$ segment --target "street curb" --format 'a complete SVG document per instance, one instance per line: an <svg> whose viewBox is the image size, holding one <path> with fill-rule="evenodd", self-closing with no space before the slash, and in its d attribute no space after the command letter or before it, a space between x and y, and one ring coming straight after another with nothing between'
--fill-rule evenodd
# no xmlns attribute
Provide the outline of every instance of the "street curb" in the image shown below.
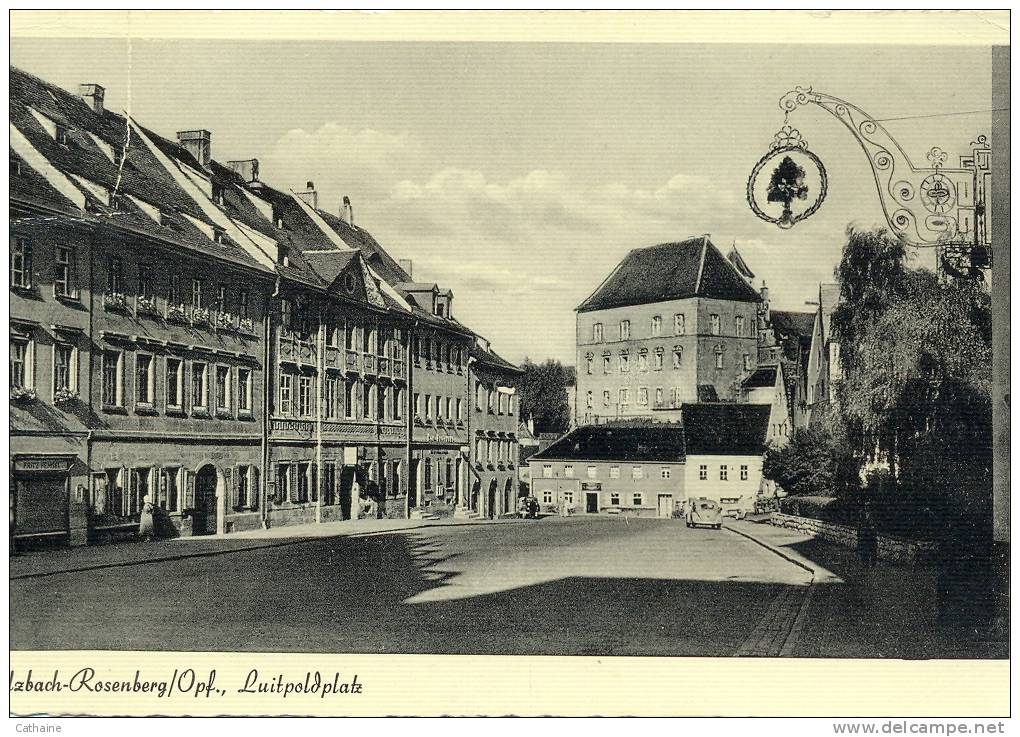
<svg viewBox="0 0 1020 737"><path fill-rule="evenodd" d="M810 573L811 577L806 593L802 600L792 626L780 649L779 656L784 657L792 656L807 619L807 613L816 591L817 571L802 561L794 558L777 547L766 542L748 533L726 526L727 530L753 542L795 565Z"/></svg>
<svg viewBox="0 0 1020 737"><path fill-rule="evenodd" d="M225 550L184 552L146 559L120 561L73 567L47 571L9 575L9 581L38 578L64 574L133 566L195 558L209 557L305 544L342 537L363 537L435 527L449 527L484 524L490 524L489 520L468 522L432 524L424 524L383 530L356 532L339 532L335 534L298 539L289 539L278 542L270 542Z"/></svg>

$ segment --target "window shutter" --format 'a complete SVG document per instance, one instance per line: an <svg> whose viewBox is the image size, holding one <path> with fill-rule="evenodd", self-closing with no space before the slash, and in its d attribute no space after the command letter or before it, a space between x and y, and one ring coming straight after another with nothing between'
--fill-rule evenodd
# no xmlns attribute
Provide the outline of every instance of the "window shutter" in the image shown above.
<svg viewBox="0 0 1020 737"><path fill-rule="evenodd" d="M244 466L236 466L233 470L233 480L230 504L231 508L239 511L241 508L241 501L239 495L240 477L244 470Z"/></svg>
<svg viewBox="0 0 1020 737"><path fill-rule="evenodd" d="M295 503L299 501L298 496L298 476L300 472L299 466L297 464L293 464L290 468L289 481L289 498L291 502Z"/></svg>
<svg viewBox="0 0 1020 737"><path fill-rule="evenodd" d="M184 507L188 509L193 509L195 506L195 473L192 471L185 471L186 476L185 493L185 502Z"/></svg>
<svg viewBox="0 0 1020 737"><path fill-rule="evenodd" d="M253 510L258 510L261 496L259 482L259 468L253 465L249 467L249 507Z"/></svg>
<svg viewBox="0 0 1020 737"><path fill-rule="evenodd" d="M282 466L278 464L276 474L275 493L274 500L276 504L281 504L287 499L288 489L283 485L287 482L282 473Z"/></svg>
<svg viewBox="0 0 1020 737"><path fill-rule="evenodd" d="M311 501L317 502L319 498L319 491L318 482L317 465L310 465L310 485Z"/></svg>

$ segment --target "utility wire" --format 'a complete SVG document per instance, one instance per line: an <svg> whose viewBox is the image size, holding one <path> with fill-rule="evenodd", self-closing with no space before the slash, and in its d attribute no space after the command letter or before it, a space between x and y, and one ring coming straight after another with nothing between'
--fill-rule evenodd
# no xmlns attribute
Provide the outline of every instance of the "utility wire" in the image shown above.
<svg viewBox="0 0 1020 737"><path fill-rule="evenodd" d="M873 119L877 122L883 122L909 120L966 115L1010 110L1009 106L1001 108L997 108L934 114L898 117L879 119Z"/></svg>

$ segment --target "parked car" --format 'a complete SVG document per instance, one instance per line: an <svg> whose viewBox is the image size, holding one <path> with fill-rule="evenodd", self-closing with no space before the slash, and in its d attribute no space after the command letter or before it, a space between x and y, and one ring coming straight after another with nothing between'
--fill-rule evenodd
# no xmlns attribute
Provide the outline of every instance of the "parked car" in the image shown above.
<svg viewBox="0 0 1020 737"><path fill-rule="evenodd" d="M686 526L690 528L701 526L720 529L722 522L722 507L718 502L705 498L695 498L688 501L686 516Z"/></svg>

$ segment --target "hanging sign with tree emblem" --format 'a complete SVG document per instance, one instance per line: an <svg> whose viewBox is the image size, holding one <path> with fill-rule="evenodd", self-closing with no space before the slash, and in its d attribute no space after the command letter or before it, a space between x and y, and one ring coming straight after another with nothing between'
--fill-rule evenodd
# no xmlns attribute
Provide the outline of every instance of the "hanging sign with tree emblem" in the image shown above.
<svg viewBox="0 0 1020 737"><path fill-rule="evenodd" d="M827 176L825 168L821 161L809 148L798 130L786 123L776 134L768 152L757 162L747 182L747 201L755 215L782 228L788 228L814 214L824 201L827 189Z"/></svg>

